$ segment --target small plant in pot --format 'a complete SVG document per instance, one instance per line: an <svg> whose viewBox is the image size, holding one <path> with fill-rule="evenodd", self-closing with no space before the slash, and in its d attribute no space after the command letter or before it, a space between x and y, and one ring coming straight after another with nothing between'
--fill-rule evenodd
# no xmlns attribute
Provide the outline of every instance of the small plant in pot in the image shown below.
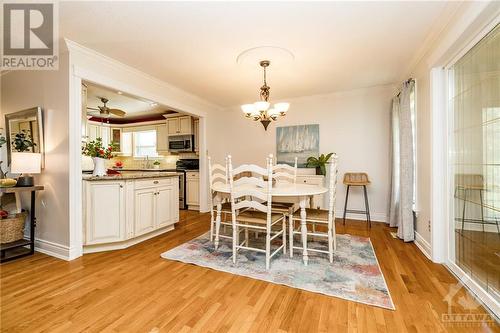
<svg viewBox="0 0 500 333"><path fill-rule="evenodd" d="M94 167L93 176L106 176L105 160L113 158L113 152L115 149L115 145L112 143L105 147L102 142L102 138L96 138L96 140L89 141L83 145L82 150L82 154L86 156L92 157L94 163Z"/></svg>
<svg viewBox="0 0 500 333"><path fill-rule="evenodd" d="M22 131L16 134L12 143L14 150L18 152L25 152L31 150L33 150L36 145L37 144L33 142L33 138L24 130L22 130Z"/></svg>
<svg viewBox="0 0 500 333"><path fill-rule="evenodd" d="M318 157L312 156L308 158L307 159L306 167L315 167L316 169L316 174L319 175L326 175L326 164L328 164L328 162L333 153L330 153L326 155L322 154Z"/></svg>
<svg viewBox="0 0 500 333"><path fill-rule="evenodd" d="M160 168L160 164L161 164L159 160L155 160L153 163L153 167L156 169L159 169Z"/></svg>

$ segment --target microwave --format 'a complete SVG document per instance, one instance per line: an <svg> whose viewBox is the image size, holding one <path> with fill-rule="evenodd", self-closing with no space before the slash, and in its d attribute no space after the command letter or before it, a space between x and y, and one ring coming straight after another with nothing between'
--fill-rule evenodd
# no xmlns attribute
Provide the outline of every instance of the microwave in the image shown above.
<svg viewBox="0 0 500 333"><path fill-rule="evenodd" d="M191 152L194 150L193 143L193 135L183 135L179 136L170 136L168 139L169 147L169 151L174 152Z"/></svg>

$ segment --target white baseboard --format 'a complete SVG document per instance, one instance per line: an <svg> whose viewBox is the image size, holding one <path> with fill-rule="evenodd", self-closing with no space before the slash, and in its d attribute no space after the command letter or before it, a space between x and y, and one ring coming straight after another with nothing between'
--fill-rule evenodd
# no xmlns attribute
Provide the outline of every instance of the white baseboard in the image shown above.
<svg viewBox="0 0 500 333"><path fill-rule="evenodd" d="M118 242L110 243L98 244L88 245L84 245L83 250L83 254L93 253L100 252L117 250L124 249L144 241L175 229L174 225L170 225L170 226L159 229L149 233L126 240Z"/></svg>
<svg viewBox="0 0 500 333"><path fill-rule="evenodd" d="M483 225L480 223L469 222L465 222L464 225L464 230L473 231L483 231ZM485 224L484 226L484 230L485 232L498 233L498 230L496 225L490 224ZM456 229L461 230L462 228L462 224L460 221L456 221L455 225Z"/></svg>
<svg viewBox="0 0 500 333"><path fill-rule="evenodd" d="M371 221L381 222L388 223L387 221L387 217L385 213L372 213L371 211L370 215ZM366 215L364 214L359 214L347 213L346 215L346 219L361 220L366 220ZM336 218L338 219L338 218L342 219L343 217L343 211L337 211L335 214Z"/></svg>
<svg viewBox="0 0 500 333"><path fill-rule="evenodd" d="M35 239L35 251L36 251L64 260L68 261L72 260L71 252L69 247L67 246L41 239Z"/></svg>
<svg viewBox="0 0 500 333"><path fill-rule="evenodd" d="M431 247L429 243L417 232L415 230L415 239L414 243L427 258L432 261L431 256Z"/></svg>

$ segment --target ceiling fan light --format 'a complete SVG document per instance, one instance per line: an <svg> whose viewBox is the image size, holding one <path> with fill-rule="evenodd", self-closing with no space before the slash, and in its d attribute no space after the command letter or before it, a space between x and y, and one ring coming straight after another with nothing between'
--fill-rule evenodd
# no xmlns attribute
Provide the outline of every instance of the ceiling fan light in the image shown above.
<svg viewBox="0 0 500 333"><path fill-rule="evenodd" d="M265 111L269 109L270 105L270 103L265 101L258 101L260 102L256 102L253 104L258 111Z"/></svg>

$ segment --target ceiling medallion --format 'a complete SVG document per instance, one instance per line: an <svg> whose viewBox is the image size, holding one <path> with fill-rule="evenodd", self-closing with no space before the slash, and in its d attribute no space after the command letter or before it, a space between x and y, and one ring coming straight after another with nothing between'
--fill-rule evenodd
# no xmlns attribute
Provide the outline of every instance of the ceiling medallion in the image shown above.
<svg viewBox="0 0 500 333"><path fill-rule="evenodd" d="M277 120L281 116L285 116L289 108L289 103L283 102L274 104L272 108L270 108L271 104L269 101L270 92L270 88L267 84L266 75L266 70L270 65L270 60L260 60L260 65L263 69L263 85L260 89L260 100L251 104L245 104L240 106L246 118L256 121L260 121L266 130L270 123Z"/></svg>

